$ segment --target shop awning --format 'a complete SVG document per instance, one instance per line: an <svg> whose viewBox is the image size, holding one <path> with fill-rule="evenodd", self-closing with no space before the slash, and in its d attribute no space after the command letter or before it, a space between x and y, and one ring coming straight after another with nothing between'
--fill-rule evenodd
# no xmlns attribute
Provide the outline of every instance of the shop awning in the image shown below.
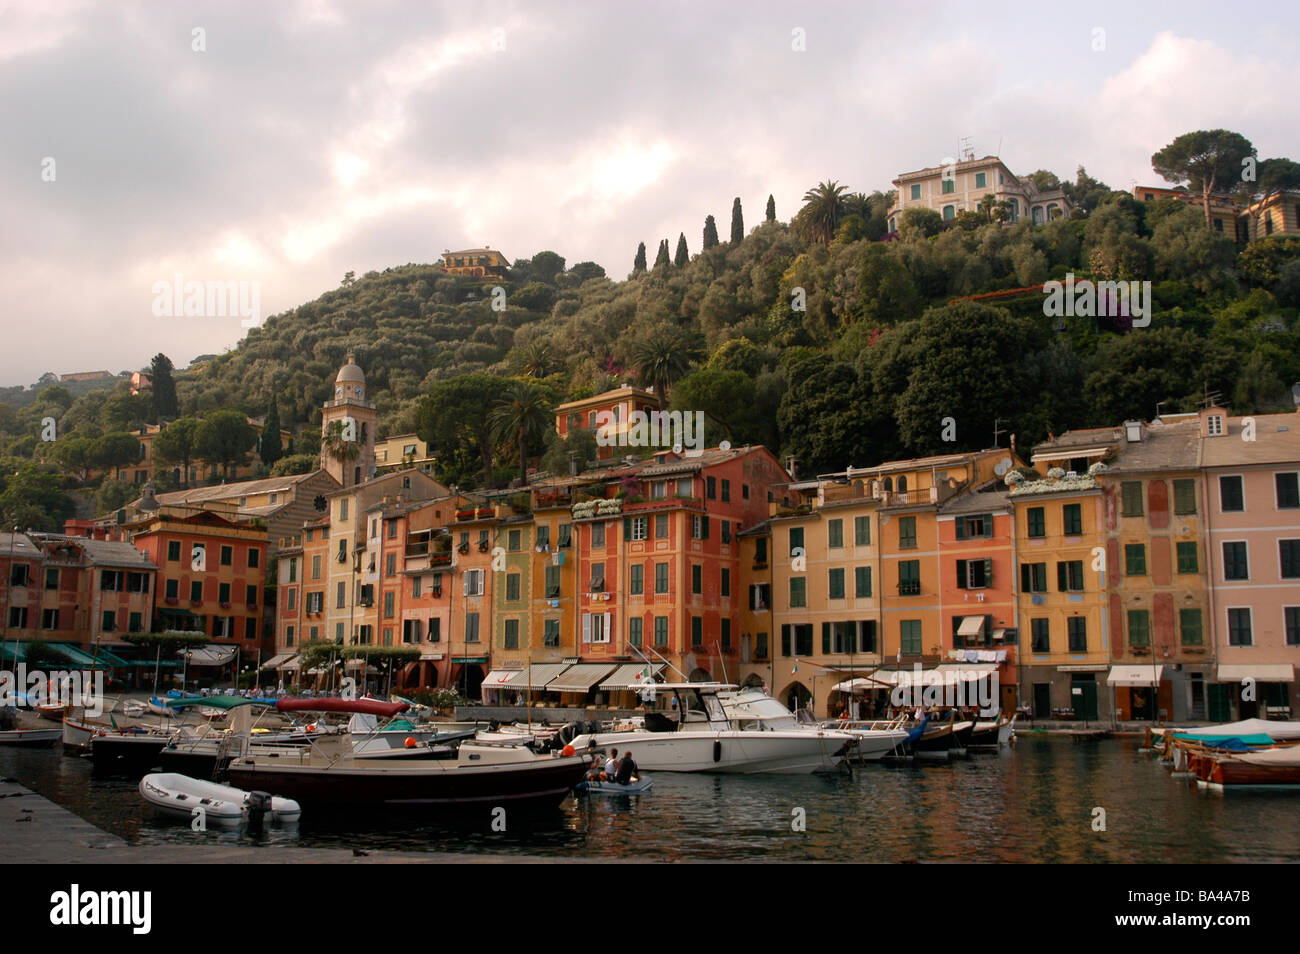
<svg viewBox="0 0 1300 954"><path fill-rule="evenodd" d="M492 670L485 676L481 683L481 689L487 689L500 688L507 684L513 678L521 674L522 670L515 670Z"/></svg>
<svg viewBox="0 0 1300 954"><path fill-rule="evenodd" d="M614 672L599 684L599 688L609 690L617 690L621 689L636 690L653 681L655 676L665 668L663 663L648 664L644 662L620 665ZM647 670L650 678L646 678Z"/></svg>
<svg viewBox="0 0 1300 954"><path fill-rule="evenodd" d="M872 674L870 678L887 686L909 687L916 686L955 686L961 683L977 682L997 672L997 665L989 663L970 663L966 664L943 664L934 669L924 670L880 670Z"/></svg>
<svg viewBox="0 0 1300 954"><path fill-rule="evenodd" d="M1164 665L1117 665L1111 667L1106 681L1113 686L1156 686L1160 681Z"/></svg>
<svg viewBox="0 0 1300 954"><path fill-rule="evenodd" d="M887 685L865 677L859 677L833 685L831 692L851 693L862 691L869 691L887 688Z"/></svg>
<svg viewBox="0 0 1300 954"><path fill-rule="evenodd" d="M998 672L1000 664L987 662L955 662L951 663L940 663L937 667L937 671L942 672L951 671L976 674L972 676L968 676L964 678L980 678Z"/></svg>
<svg viewBox="0 0 1300 954"><path fill-rule="evenodd" d="M437 652L430 650L422 650L420 656L420 661L439 661L445 658L445 654L441 652Z"/></svg>
<svg viewBox="0 0 1300 954"><path fill-rule="evenodd" d="M547 686L547 690L553 692L566 692L585 693L603 679L611 674L617 667L613 664L578 664L570 667L559 677Z"/></svg>
<svg viewBox="0 0 1300 954"><path fill-rule="evenodd" d="M517 671L514 677L505 686L511 689L529 689L540 690L548 688L548 684L553 681L569 668L569 664L560 663L556 664L535 664L526 669Z"/></svg>
<svg viewBox="0 0 1300 954"><path fill-rule="evenodd" d="M1216 682L1237 682L1246 678L1251 678L1258 682L1292 682L1294 678L1294 669L1292 664L1242 663L1219 663Z"/></svg>
<svg viewBox="0 0 1300 954"><path fill-rule="evenodd" d="M958 635L965 637L976 636L982 634L984 625L984 616L967 616L962 618L958 631Z"/></svg>
<svg viewBox="0 0 1300 954"><path fill-rule="evenodd" d="M282 664L281 668L287 671L300 671L302 666L302 661L299 656L295 656Z"/></svg>
<svg viewBox="0 0 1300 954"><path fill-rule="evenodd" d="M188 651L187 656L189 666L217 666L229 664L236 657L236 647L230 647L214 644L209 645Z"/></svg>
<svg viewBox="0 0 1300 954"><path fill-rule="evenodd" d="M297 652L288 652L275 655L260 666L261 671L277 670L281 668L285 668L284 664L296 657Z"/></svg>

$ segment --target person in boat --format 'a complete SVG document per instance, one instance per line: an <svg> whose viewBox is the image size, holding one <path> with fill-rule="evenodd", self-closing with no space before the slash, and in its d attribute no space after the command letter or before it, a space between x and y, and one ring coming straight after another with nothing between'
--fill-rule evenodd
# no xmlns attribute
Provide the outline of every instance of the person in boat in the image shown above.
<svg viewBox="0 0 1300 954"><path fill-rule="evenodd" d="M611 749L611 755L606 762L601 777L602 780L613 781L617 773L618 761L618 749Z"/></svg>
<svg viewBox="0 0 1300 954"><path fill-rule="evenodd" d="M617 784L623 785L627 785L639 779L637 766L633 759L630 751L626 751L619 763L617 773L614 780Z"/></svg>
<svg viewBox="0 0 1300 954"><path fill-rule="evenodd" d="M599 781L602 774L602 766L601 757L598 753L592 756L592 761L587 774L587 778L591 781Z"/></svg>

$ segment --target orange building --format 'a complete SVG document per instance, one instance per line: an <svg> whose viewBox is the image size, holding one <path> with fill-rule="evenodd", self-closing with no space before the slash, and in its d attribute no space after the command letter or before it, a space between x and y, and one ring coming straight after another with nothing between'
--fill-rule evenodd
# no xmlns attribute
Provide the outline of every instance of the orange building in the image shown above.
<svg viewBox="0 0 1300 954"><path fill-rule="evenodd" d="M623 387L586 398L559 405L555 411L556 433L565 438L582 428L596 434L598 427L608 427L611 444L598 446L597 456L600 461L623 456L628 452L617 445L625 445L628 428L634 412L649 414L662 408L662 400L652 389L642 389L626 383ZM578 461L580 470L586 461Z"/></svg>
<svg viewBox="0 0 1300 954"><path fill-rule="evenodd" d="M480 248L457 251L443 251L443 267L449 274L482 278L505 278L510 262L498 251L487 248Z"/></svg>

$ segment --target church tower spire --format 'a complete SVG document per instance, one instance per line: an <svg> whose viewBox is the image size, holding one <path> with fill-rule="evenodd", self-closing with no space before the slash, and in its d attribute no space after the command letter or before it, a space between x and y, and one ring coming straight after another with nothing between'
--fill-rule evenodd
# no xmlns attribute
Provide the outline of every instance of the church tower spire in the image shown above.
<svg viewBox="0 0 1300 954"><path fill-rule="evenodd" d="M336 374L333 399L325 402L322 409L321 466L345 487L353 486L372 477L375 469L375 431L377 423L377 410L374 404L366 400L366 385L364 372L356 362L354 352L348 350L347 361Z"/></svg>

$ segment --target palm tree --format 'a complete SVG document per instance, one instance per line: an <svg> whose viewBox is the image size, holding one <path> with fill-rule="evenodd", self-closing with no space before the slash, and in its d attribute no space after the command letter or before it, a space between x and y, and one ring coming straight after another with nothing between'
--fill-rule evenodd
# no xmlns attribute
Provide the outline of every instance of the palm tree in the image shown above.
<svg viewBox="0 0 1300 954"><path fill-rule="evenodd" d="M544 434L553 422L553 406L545 390L529 380L515 379L506 384L501 398L489 412L488 420L494 440L500 444L516 443L519 454L521 485L527 483L527 454L530 443L540 444Z"/></svg>
<svg viewBox="0 0 1300 954"><path fill-rule="evenodd" d="M805 204L796 217L797 226L808 239L829 244L844 214L845 192L847 188L834 181L825 181L806 192L803 198Z"/></svg>
<svg viewBox="0 0 1300 954"><path fill-rule="evenodd" d="M348 484L347 476L350 464L359 458L361 454L361 446L359 442L346 440L344 436L344 425L342 421L333 421L329 425L325 434L322 439L322 446L328 455L343 464L342 473L344 487Z"/></svg>
<svg viewBox="0 0 1300 954"><path fill-rule="evenodd" d="M519 350L519 372L526 377L542 378L547 376L556 363L555 356L549 344L539 341L533 341Z"/></svg>
<svg viewBox="0 0 1300 954"><path fill-rule="evenodd" d="M665 403L672 384L686 374L691 364L699 355L698 348L680 329L655 333L647 338L635 342L629 347L628 359L643 384L653 387Z"/></svg>
<svg viewBox="0 0 1300 954"><path fill-rule="evenodd" d="M992 194L985 194L980 200L978 204L979 210L984 213L988 221L992 222L994 217L994 211L998 203L997 197Z"/></svg>

